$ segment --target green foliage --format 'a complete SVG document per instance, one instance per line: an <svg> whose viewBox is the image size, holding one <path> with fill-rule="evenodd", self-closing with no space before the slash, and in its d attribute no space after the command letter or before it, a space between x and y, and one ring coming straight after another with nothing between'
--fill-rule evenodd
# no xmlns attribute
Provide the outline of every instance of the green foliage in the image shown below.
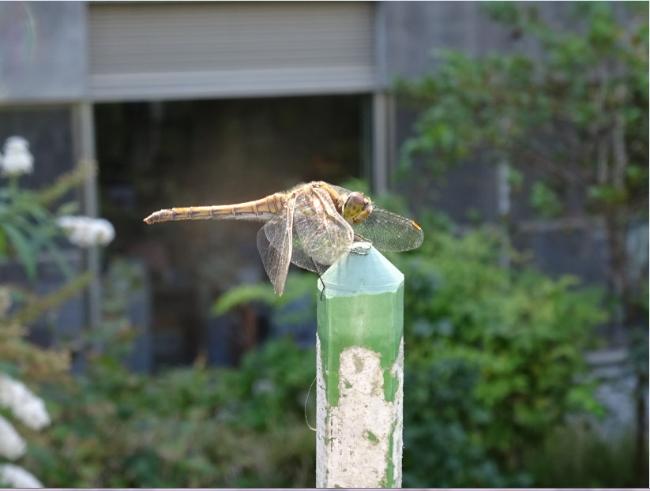
<svg viewBox="0 0 650 491"><path fill-rule="evenodd" d="M316 295L313 287L315 279L313 274L290 272L283 296L278 297L269 283L244 284L231 289L218 298L213 305L212 310L213 315L221 315L241 305L253 302L258 302L274 308L274 321L279 324L294 325L307 322L311 319L316 307Z"/></svg>
<svg viewBox="0 0 650 491"><path fill-rule="evenodd" d="M589 210L602 214L616 207L634 215L647 209L648 150L648 4L592 2L581 2L567 7L565 23L547 24L535 7L508 3L488 4L487 10L517 39L527 40L529 44L508 54L491 54L479 58L452 51L437 52L440 61L434 73L417 82L400 82L399 89L420 111L413 136L405 143L403 163L409 168L415 160L423 160L439 173L456 163L476 161L479 153L482 161L506 162L523 171L535 170L529 179L545 187L537 187L530 197L546 215L552 194L562 198L571 186L579 185L587 189ZM557 198L552 198L551 214L559 213ZM535 57L529 56L531 43L539 51Z"/></svg>
<svg viewBox="0 0 650 491"><path fill-rule="evenodd" d="M277 340L248 355L238 369L208 369L200 366L173 370L154 376L139 375L128 372L112 356L100 355L90 360L88 372L64 384L49 388L47 393L56 425L50 432L39 436L29 455L28 464L49 486L72 487L237 487L312 486L314 478L314 436L304 422L304 407L307 390L314 376L314 350L302 350L287 340Z"/></svg>
<svg viewBox="0 0 650 491"><path fill-rule="evenodd" d="M0 265L11 260L21 264L30 279L36 279L38 262L46 252L68 278L66 283L58 289L45 295L37 295L29 289L10 284L0 284L0 348L1 370L16 376L25 377L29 380L40 380L60 376L67 368L67 353L60 350L46 350L27 341L28 331L27 326L72 297L79 294L90 282L89 273L72 278L69 266L59 250L57 239L63 236L56 220L56 215L70 211L77 204L69 202L61 204L60 199L83 181L86 176L94 170L92 166L84 164L67 174L62 175L53 183L40 190L31 190L19 186L19 175L0 179ZM48 209L57 205L57 211L53 213Z"/></svg>
<svg viewBox="0 0 650 491"><path fill-rule="evenodd" d="M237 288L232 289L220 296L214 304L212 309L212 313L217 316L225 313L240 305L247 304L253 301L257 301L270 305L279 305L284 299L276 296L271 285L259 283L258 284L242 285Z"/></svg>
<svg viewBox="0 0 650 491"><path fill-rule="evenodd" d="M57 239L63 236L56 220L56 215L70 211L77 204L69 202L61 204L60 199L83 181L86 176L94 171L93 165L83 164L71 172L61 176L53 183L38 191L20 187L18 175L0 179L0 250L0 264L12 260L22 265L29 278L36 279L38 261L46 253L68 277L67 282L56 290L45 295L38 295L29 289L10 284L0 284L0 370L30 381L60 377L68 367L68 354L61 350L46 350L29 342L27 326L64 302L77 295L88 285L91 276L87 273L72 278L69 267L59 250ZM57 211L53 213L48 208L57 205Z"/></svg>
<svg viewBox="0 0 650 491"><path fill-rule="evenodd" d="M82 182L86 175L94 171L91 165L83 165L68 174L63 175L55 183L42 190L35 191L19 187L18 177L9 177L6 186L0 186L0 260L10 258L18 260L31 279L35 278L37 264L40 256L44 253L49 253L60 269L70 277L71 272L55 241L63 236L61 229L56 223L55 216L73 211L76 205L69 202L59 204L56 213L49 212L48 207L54 204L71 189Z"/></svg>
<svg viewBox="0 0 650 491"><path fill-rule="evenodd" d="M546 218L551 218L560 215L562 211L562 204L556 193L543 182L535 182L532 187L530 198L531 205L537 210L540 215Z"/></svg>
<svg viewBox="0 0 650 491"><path fill-rule="evenodd" d="M630 230L648 217L648 2L567 2L551 23L534 3L500 2L486 5L488 12L511 35L513 49L505 53L475 57L454 51L440 52L435 72L416 82L400 82L400 93L419 111L414 134L403 147L403 169L426 167L439 174L458 164L487 163L508 164L515 204L525 199L544 218L596 215L603 219L609 262L607 269L612 322L628 329L629 354L635 367L647 367L647 313L640 314L635 296L647 280L647 274L634 274L627 246ZM475 322L474 315L499 310L505 317L487 316L482 320L497 329L487 329L480 322L482 335L468 340L477 345L488 342L491 352L497 345L530 358L525 371L516 355L501 361L462 350L482 376L510 375L478 393L476 403L508 418L510 431L497 430L511 449L495 447L495 438L487 433L480 440L511 469L518 468L523 443L518 437L540 442L536 428L546 428L573 405L591 405L581 389L556 391L548 388L579 368L569 335L584 338L581 330L594 321L588 310L572 310L595 301L577 293L569 280L550 282L538 275L518 274L510 278L491 271L485 285L498 294L484 296L473 273L464 276L467 291L455 284L454 295L470 295L478 300L471 309L448 312L459 318L445 318L444 327L456 333L458 320ZM636 462L648 461L642 442L647 442L647 414L644 390L635 391L637 434ZM426 315L435 315L436 289L430 285L412 298L431 298ZM542 367L532 363L547 363L544 385L533 385L530 373L539 373ZM636 386L647 388L647 368L635 368ZM444 262L415 267L411 274L419 275L422 270L440 272ZM527 384L535 390L535 397L521 397L514 385ZM455 274L462 275L473 261L455 264ZM471 234L451 248L471 247ZM557 349L550 348L547 339L551 332L558 342ZM498 324L511 333L518 338L498 335ZM537 351L522 343L543 347L547 352ZM502 422L500 417L490 423L497 429ZM637 482L643 478L643 470L637 467ZM438 463L421 468L443 469ZM482 297L495 305L480 305ZM438 347L436 323L432 334ZM565 304L564 298L573 298L573 304ZM454 420L467 417L459 413Z"/></svg>
<svg viewBox="0 0 650 491"><path fill-rule="evenodd" d="M541 445L547 433L571 414L602 412L592 395L593 384L587 379L583 353L588 345L593 327L604 320L600 292L592 289L577 289L577 279L567 277L554 280L524 265L508 270L498 265L505 250L499 234L488 228L479 229L457 238L438 220L429 219L422 222L426 235L424 244L418 253L393 258L407 279L405 306L407 361L405 401L405 484L412 486L475 487L524 486L534 484L521 459L527 449ZM511 261L515 263L520 259L510 250Z"/></svg>

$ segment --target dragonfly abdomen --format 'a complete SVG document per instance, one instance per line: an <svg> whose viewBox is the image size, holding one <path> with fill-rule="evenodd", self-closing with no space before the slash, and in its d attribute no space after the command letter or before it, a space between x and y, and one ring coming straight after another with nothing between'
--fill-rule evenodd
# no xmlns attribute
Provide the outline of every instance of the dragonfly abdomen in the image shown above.
<svg viewBox="0 0 650 491"><path fill-rule="evenodd" d="M261 199L232 205L218 205L174 208L167 209L163 209L153 213L144 219L145 223L150 224L171 221L222 219L266 221L280 213L284 208L286 199L282 193L277 193Z"/></svg>

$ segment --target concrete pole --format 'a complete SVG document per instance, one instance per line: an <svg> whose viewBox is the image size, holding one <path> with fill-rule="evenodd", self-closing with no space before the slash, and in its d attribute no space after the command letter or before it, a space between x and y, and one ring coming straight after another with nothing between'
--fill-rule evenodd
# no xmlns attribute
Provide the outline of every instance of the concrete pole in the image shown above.
<svg viewBox="0 0 650 491"><path fill-rule="evenodd" d="M74 136L76 147L75 151L77 163L88 162L94 164L96 171L86 177L84 182L82 195L83 211L86 215L93 217L98 216L97 173L98 171L95 155L95 130L92 104L88 102L82 102L73 106L73 120ZM85 255L86 269L93 275L89 285L87 302L88 322L91 329L97 329L101 321L101 305L100 252L98 246L88 248Z"/></svg>
<svg viewBox="0 0 650 491"><path fill-rule="evenodd" d="M375 249L366 244L364 254L351 252L329 268L322 277L324 289L319 280L317 347L317 454L316 486L322 488L372 488L401 486L403 408L403 274Z"/></svg>

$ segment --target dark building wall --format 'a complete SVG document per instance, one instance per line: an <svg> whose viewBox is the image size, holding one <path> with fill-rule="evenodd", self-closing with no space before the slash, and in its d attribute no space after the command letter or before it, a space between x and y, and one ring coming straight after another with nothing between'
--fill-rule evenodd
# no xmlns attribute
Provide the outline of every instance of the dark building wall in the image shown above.
<svg viewBox="0 0 650 491"><path fill-rule="evenodd" d="M488 49L488 45L497 48L504 44L504 35L495 29L493 24L483 15L480 3L474 2L387 2L382 4L385 30L385 50L387 79L392 83L399 79L416 79L434 70L436 65L435 51L441 49L455 49L476 55ZM421 174L416 180L401 185L414 197L416 206L443 210L457 221L462 222L476 216L485 220L494 220L498 219L497 184L498 177L493 165L474 165L456 168L443 177L423 179L424 169L418 169ZM416 113L412 108L402 105L398 99L395 114L395 137L398 150L404 142L412 133Z"/></svg>

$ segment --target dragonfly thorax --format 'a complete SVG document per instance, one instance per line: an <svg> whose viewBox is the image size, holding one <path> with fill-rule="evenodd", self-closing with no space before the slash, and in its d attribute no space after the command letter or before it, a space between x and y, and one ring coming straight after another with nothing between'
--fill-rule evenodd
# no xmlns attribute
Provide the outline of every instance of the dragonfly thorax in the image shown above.
<svg viewBox="0 0 650 491"><path fill-rule="evenodd" d="M350 223L355 224L360 223L366 220L373 210L373 205L370 199L360 192L351 192L348 196L343 206L342 213L344 219Z"/></svg>

